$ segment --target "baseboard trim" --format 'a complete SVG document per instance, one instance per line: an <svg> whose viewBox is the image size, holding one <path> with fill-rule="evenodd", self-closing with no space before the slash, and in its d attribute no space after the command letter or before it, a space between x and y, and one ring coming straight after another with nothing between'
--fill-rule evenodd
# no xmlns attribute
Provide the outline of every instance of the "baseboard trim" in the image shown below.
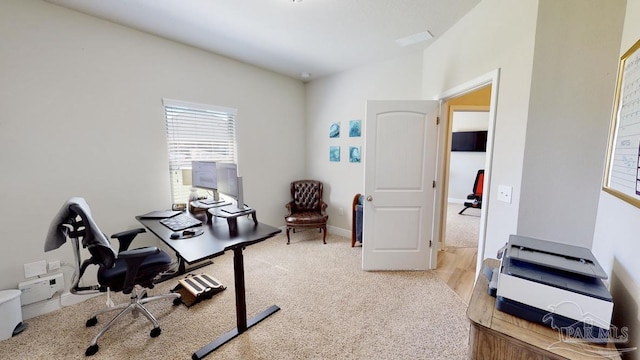
<svg viewBox="0 0 640 360"><path fill-rule="evenodd" d="M348 230L340 228L333 226L327 226L327 229L328 233L337 235L349 238L351 238L352 233L351 230Z"/></svg>
<svg viewBox="0 0 640 360"><path fill-rule="evenodd" d="M329 234L333 234L349 238L351 238L351 234L352 234L351 230L348 230L333 226L329 225L327 227L327 231ZM280 228L284 234L285 232L286 234L286 226L281 226Z"/></svg>

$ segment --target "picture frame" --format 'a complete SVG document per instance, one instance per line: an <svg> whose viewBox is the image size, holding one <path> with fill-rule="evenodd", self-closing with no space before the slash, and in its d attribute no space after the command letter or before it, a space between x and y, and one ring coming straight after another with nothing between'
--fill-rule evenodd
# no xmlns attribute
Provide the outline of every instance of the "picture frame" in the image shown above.
<svg viewBox="0 0 640 360"><path fill-rule="evenodd" d="M640 39L620 59L610 128L605 170L603 181L603 190L635 206L640 208Z"/></svg>
<svg viewBox="0 0 640 360"><path fill-rule="evenodd" d="M361 135L361 120L350 120L349 123L349 137L360 137Z"/></svg>
<svg viewBox="0 0 640 360"><path fill-rule="evenodd" d="M329 158L330 162L340 162L340 146L330 146L329 151Z"/></svg>
<svg viewBox="0 0 640 360"><path fill-rule="evenodd" d="M340 123L338 122L333 122L335 123L331 123L329 129L329 138L339 138L340 136Z"/></svg>
<svg viewBox="0 0 640 360"><path fill-rule="evenodd" d="M358 146L350 146L349 149L349 162L354 163L360 163L361 161L361 148Z"/></svg>

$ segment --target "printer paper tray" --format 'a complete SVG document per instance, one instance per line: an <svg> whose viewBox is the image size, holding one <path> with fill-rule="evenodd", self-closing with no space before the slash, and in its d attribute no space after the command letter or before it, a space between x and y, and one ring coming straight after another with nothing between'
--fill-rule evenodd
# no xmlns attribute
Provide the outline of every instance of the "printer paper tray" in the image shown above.
<svg viewBox="0 0 640 360"><path fill-rule="evenodd" d="M590 323L603 328L609 328L613 309L613 302L604 300L543 284L500 273L499 278L497 292L497 296L522 303L548 313L552 312L578 321L583 321L588 318Z"/></svg>
<svg viewBox="0 0 640 360"><path fill-rule="evenodd" d="M559 336L567 337L580 338L586 341L596 343L607 343L609 336L609 328L605 329L597 326L595 326L560 315L536 308L525 304L498 296L496 299L496 309L515 316L534 322L540 323L560 331Z"/></svg>

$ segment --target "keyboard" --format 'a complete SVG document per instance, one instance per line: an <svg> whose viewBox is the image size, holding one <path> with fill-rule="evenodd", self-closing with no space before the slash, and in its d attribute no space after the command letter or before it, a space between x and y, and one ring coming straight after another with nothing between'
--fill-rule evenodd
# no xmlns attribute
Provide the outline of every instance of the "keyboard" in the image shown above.
<svg viewBox="0 0 640 360"><path fill-rule="evenodd" d="M190 216L185 214L179 214L170 218L161 219L160 223L174 231L178 231L186 229L192 227L202 225L201 221Z"/></svg>

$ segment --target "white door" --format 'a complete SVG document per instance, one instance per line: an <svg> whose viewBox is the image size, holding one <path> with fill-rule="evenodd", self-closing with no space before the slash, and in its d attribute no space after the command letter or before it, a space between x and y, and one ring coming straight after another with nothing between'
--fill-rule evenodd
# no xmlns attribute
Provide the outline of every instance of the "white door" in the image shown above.
<svg viewBox="0 0 640 360"><path fill-rule="evenodd" d="M436 257L430 242L432 238L435 190L432 185L435 178L437 143L437 118L439 106L437 101L367 101L364 153L365 167L365 191L363 233L363 257L362 266L364 270L408 270L429 269Z"/></svg>

